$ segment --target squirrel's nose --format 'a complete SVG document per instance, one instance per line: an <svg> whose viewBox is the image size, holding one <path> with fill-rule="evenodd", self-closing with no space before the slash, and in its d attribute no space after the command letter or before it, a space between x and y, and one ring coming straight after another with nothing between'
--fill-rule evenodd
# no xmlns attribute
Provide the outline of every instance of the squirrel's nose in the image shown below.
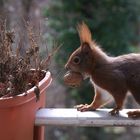
<svg viewBox="0 0 140 140"><path fill-rule="evenodd" d="M67 70L69 70L69 67L66 63L65 68Z"/></svg>

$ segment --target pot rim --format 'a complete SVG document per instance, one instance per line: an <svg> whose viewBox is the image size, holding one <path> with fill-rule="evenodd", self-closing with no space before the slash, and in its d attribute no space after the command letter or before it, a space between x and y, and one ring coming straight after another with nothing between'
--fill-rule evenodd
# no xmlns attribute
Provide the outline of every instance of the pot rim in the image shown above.
<svg viewBox="0 0 140 140"><path fill-rule="evenodd" d="M34 86L25 93L25 92L21 94L17 95L13 97L14 96L8 97L0 98L0 108L10 107L23 104L27 102L29 102L29 101L34 99L36 102L36 96L34 92L35 86ZM38 86L40 90L40 95L44 92L46 88L48 88L52 81L51 74L49 71L42 70L45 72L45 75L43 79L39 82Z"/></svg>

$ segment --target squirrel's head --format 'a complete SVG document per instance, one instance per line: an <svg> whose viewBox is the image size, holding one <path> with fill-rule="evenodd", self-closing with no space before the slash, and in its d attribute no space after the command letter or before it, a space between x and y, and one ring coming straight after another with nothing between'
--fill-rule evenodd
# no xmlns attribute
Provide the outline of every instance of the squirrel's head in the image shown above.
<svg viewBox="0 0 140 140"><path fill-rule="evenodd" d="M93 51L92 51L95 44L92 39L91 33L88 27L85 23L81 23L83 24L78 25L78 31L81 43L80 47L73 52L69 58L65 66L66 69L69 70L76 72L80 72L82 74L89 74L91 69L92 69L94 62L91 62L94 60L93 55Z"/></svg>

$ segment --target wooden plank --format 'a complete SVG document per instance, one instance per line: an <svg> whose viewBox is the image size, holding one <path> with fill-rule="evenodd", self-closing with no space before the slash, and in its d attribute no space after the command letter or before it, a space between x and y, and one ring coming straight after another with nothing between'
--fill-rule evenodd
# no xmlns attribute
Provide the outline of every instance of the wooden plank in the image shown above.
<svg viewBox="0 0 140 140"><path fill-rule="evenodd" d="M36 114L35 125L39 126L42 125L54 125L73 126L102 126L100 127L107 126L140 126L140 119L134 119L128 118L126 113L129 111L135 111L131 109L124 109L121 111L120 112L119 116L111 116L108 112L111 110L109 109L98 109L97 111L93 111L81 112L74 109L69 108L69 109L62 108L58 109L54 108L44 108L46 109L42 109L38 110Z"/></svg>

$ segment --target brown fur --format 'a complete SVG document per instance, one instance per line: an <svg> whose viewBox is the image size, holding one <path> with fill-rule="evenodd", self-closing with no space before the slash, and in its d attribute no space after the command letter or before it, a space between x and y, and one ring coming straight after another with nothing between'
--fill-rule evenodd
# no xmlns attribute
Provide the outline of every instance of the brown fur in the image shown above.
<svg viewBox="0 0 140 140"><path fill-rule="evenodd" d="M123 102L125 98L127 92L130 91L134 97L136 101L140 104L140 54L129 54L116 57L111 57L109 56L100 49L92 39L91 37L91 33L89 29L85 23L82 23L82 24L78 26L78 30L81 42L81 44L79 48L72 53L65 67L70 70L81 73L84 77L90 77L92 82L95 88L96 94L94 98L92 103L89 105L83 105L77 106L78 110L83 111L95 109L101 106L107 102L103 100L99 100L102 98L98 98L104 94L99 90L97 90L97 86L101 89L106 91L111 94L115 101L116 105L116 106L111 112L112 116L118 114L120 109L122 109ZM77 64L76 57L78 57L80 61ZM131 114L133 113L127 113L129 114L127 115ZM135 113L132 115L135 116Z"/></svg>

